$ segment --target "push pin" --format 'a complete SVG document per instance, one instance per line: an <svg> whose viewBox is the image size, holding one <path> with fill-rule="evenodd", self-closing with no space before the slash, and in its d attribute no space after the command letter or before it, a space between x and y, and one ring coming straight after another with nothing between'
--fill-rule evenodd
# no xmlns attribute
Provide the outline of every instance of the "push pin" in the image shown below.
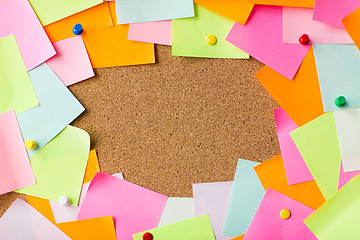
<svg viewBox="0 0 360 240"><path fill-rule="evenodd" d="M207 38L207 42L209 45L213 45L216 44L217 40L217 38L213 35L208 35Z"/></svg>
<svg viewBox="0 0 360 240"><path fill-rule="evenodd" d="M309 44L310 40L309 36L307 34L303 34L299 39L300 44L305 45Z"/></svg>
<svg viewBox="0 0 360 240"><path fill-rule="evenodd" d="M146 232L145 234L144 232L142 239L145 240L153 240L153 236L150 232Z"/></svg>
<svg viewBox="0 0 360 240"><path fill-rule="evenodd" d="M73 33L76 35L78 35L82 34L83 30L82 25L80 24L76 24L73 29Z"/></svg>
<svg viewBox="0 0 360 240"><path fill-rule="evenodd" d="M285 219L285 220L290 218L291 214L291 212L287 209L282 209L280 213L280 217L283 219Z"/></svg>
<svg viewBox="0 0 360 240"><path fill-rule="evenodd" d="M27 140L25 143L26 148L30 150L35 150L37 146L37 143L33 140Z"/></svg>
<svg viewBox="0 0 360 240"><path fill-rule="evenodd" d="M340 108L344 106L346 102L346 98L344 96L340 96L338 97L337 97L335 101L335 105Z"/></svg>
<svg viewBox="0 0 360 240"><path fill-rule="evenodd" d="M65 206L69 205L70 201L70 199L66 196L64 195L60 197L59 200L59 204L63 206Z"/></svg>

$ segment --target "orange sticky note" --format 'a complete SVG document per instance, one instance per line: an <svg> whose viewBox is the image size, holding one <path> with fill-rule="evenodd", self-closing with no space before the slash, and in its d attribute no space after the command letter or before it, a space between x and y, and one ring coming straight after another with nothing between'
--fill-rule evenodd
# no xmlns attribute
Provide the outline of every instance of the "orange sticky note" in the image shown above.
<svg viewBox="0 0 360 240"><path fill-rule="evenodd" d="M261 83L291 118L299 127L318 117L324 113L320 89L313 50L313 48L310 48L293 80L288 79L267 66L265 66L258 72L255 75Z"/></svg>
<svg viewBox="0 0 360 240"><path fill-rule="evenodd" d="M52 24L48 25L44 28L48 36L52 42L54 42L69 38L75 36L72 31L73 27L78 23L82 25L83 29L83 33L88 33L112 26L113 26L113 22L111 16L109 7L107 2L98 5L63 19Z"/></svg>
<svg viewBox="0 0 360 240"><path fill-rule="evenodd" d="M241 235L237 237L230 239L233 240L242 240L244 238L245 234Z"/></svg>
<svg viewBox="0 0 360 240"><path fill-rule="evenodd" d="M246 22L254 6L254 4L249 2L248 0L224 0L220 1L216 0L194 0L195 3L210 10L219 14L235 21L243 25L245 25Z"/></svg>
<svg viewBox="0 0 360 240"><path fill-rule="evenodd" d="M264 5L271 5L286 6L297 7L301 7L314 8L314 6L315 0L249 0L250 3Z"/></svg>
<svg viewBox="0 0 360 240"><path fill-rule="evenodd" d="M110 216L103 217L93 218L75 221L56 224L57 227L73 240L96 240L101 239L112 240L116 240L116 236L113 218Z"/></svg>
<svg viewBox="0 0 360 240"><path fill-rule="evenodd" d="M350 36L358 48L360 49L360 28L359 24L360 20L360 8L357 9L344 18L343 19L342 21L343 25Z"/></svg>
<svg viewBox="0 0 360 240"><path fill-rule="evenodd" d="M96 151L97 150L91 150L89 154L89 156L88 160L85 174L84 178L83 183L91 182L93 178L96 174L98 172L100 172L100 170L97 156Z"/></svg>
<svg viewBox="0 0 360 240"><path fill-rule="evenodd" d="M322 194L315 181L311 181L288 186L285 171L281 154L276 156L254 167L255 171L259 178L265 190L270 188L279 192L307 206L316 210L318 208L325 202L325 200Z"/></svg>

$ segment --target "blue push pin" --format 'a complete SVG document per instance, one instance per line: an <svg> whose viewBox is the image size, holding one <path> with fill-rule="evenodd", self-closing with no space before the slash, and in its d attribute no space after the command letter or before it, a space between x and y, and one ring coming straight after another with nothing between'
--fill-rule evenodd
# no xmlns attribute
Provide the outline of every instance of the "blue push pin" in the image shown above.
<svg viewBox="0 0 360 240"><path fill-rule="evenodd" d="M73 33L76 35L78 35L82 34L83 30L82 25L80 24L76 24L73 29Z"/></svg>

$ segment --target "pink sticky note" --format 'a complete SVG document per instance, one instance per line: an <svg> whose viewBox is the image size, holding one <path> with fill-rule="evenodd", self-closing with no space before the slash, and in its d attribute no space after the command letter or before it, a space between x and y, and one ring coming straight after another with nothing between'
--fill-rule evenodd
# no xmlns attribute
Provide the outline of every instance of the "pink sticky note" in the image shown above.
<svg viewBox="0 0 360 240"><path fill-rule="evenodd" d="M342 23L342 19L355 10L360 7L360 0L315 0L313 19L317 21L323 22L338 27L344 28L343 24Z"/></svg>
<svg viewBox="0 0 360 240"><path fill-rule="evenodd" d="M340 28L320 22L313 20L313 9L309 8L285 7L283 9L283 37L284 43L295 43L299 44L299 37L303 34L308 34L310 38L310 43L347 44L355 44L345 29Z"/></svg>
<svg viewBox="0 0 360 240"><path fill-rule="evenodd" d="M77 36L70 38L53 43L57 54L46 62L49 66L61 80L66 86L71 85L94 76L94 72L88 56L87 51L85 45L81 36Z"/></svg>
<svg viewBox="0 0 360 240"><path fill-rule="evenodd" d="M283 160L287 179L289 185L305 182L313 180L313 178L309 170L296 146L290 135L290 132L298 128L298 127L295 123L287 114L282 108L278 108L274 110L276 128L279 142Z"/></svg>
<svg viewBox="0 0 360 240"><path fill-rule="evenodd" d="M172 22L171 20L168 20L164 21L147 22L141 23L133 23L129 25L128 37L128 41L129 40L152 43L159 44L168 45L172 46Z"/></svg>
<svg viewBox="0 0 360 240"><path fill-rule="evenodd" d="M0 114L0 184L0 194L2 194L35 184L36 184L32 169L25 147L14 111L11 111Z"/></svg>
<svg viewBox="0 0 360 240"><path fill-rule="evenodd" d="M108 216L113 216L115 227L118 240L132 240L132 234L144 231L149 229L156 228L166 203L168 197L107 174L99 172L95 176L90 185L77 218L78 220L97 217Z"/></svg>
<svg viewBox="0 0 360 240"><path fill-rule="evenodd" d="M360 170L352 171L348 172L344 172L342 163L341 162L341 167L340 172L338 186L338 191L341 188L354 177L360 174Z"/></svg>
<svg viewBox="0 0 360 240"><path fill-rule="evenodd" d="M282 23L282 7L276 6L256 5L251 14L246 25L244 26L236 22L227 37L226 40L265 64L286 77L292 79L297 71L310 46L311 45L289 44L283 44Z"/></svg>
<svg viewBox="0 0 360 240"><path fill-rule="evenodd" d="M21 54L27 70L28 71L34 68L44 62L51 57L56 54L56 53L52 45L41 24L28 1L26 0L0 0L0 38L4 37L11 34L14 34L16 40Z"/></svg>
<svg viewBox="0 0 360 240"><path fill-rule="evenodd" d="M304 220L314 212L314 210L288 197L269 188L266 193L250 225L245 235L244 240L265 240L263 239L272 240L286 239L297 240L313 240L317 239L307 226L304 224ZM291 214L290 218L284 220L280 216L281 209L288 209Z"/></svg>

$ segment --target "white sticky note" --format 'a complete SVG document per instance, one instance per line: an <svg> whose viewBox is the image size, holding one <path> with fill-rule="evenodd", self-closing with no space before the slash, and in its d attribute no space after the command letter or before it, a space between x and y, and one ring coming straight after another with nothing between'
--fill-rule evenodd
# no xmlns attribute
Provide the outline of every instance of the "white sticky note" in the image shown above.
<svg viewBox="0 0 360 240"><path fill-rule="evenodd" d="M175 223L195 217L194 212L194 199L192 198L173 197L169 197L167 201L163 212L160 219L158 226L159 227Z"/></svg>

